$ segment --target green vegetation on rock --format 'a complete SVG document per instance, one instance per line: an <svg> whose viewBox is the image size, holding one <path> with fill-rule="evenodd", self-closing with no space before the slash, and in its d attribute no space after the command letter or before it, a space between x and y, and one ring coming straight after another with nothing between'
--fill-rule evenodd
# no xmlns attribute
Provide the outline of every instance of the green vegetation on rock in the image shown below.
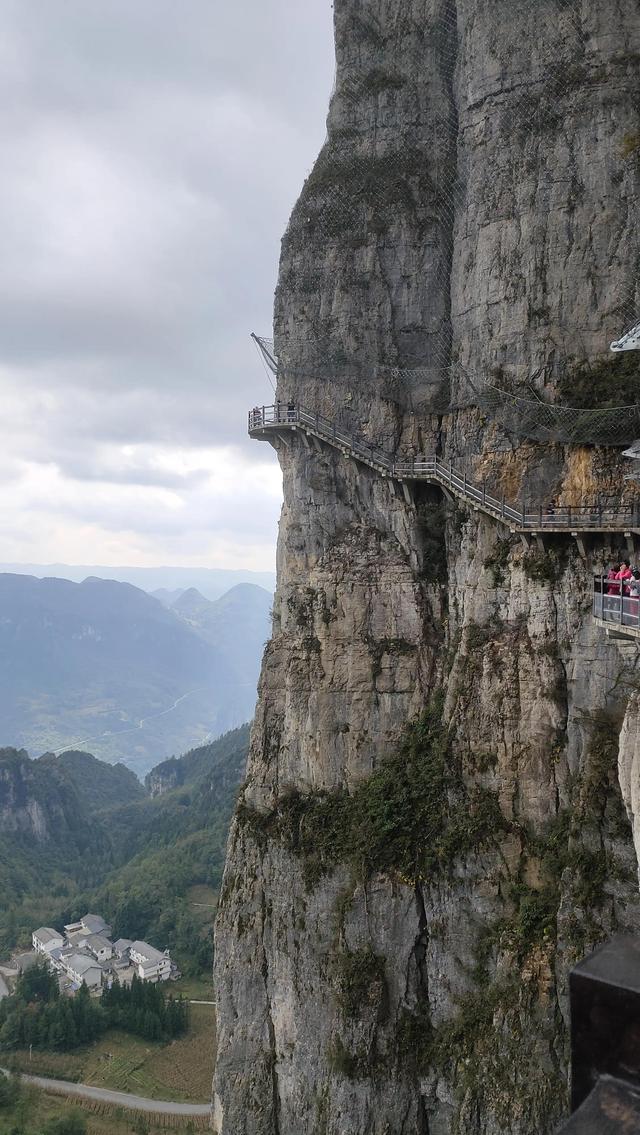
<svg viewBox="0 0 640 1135"><path fill-rule="evenodd" d="M262 814L241 802L237 812L239 822L249 826L258 840L277 839L290 851L302 857L304 875L309 888L338 863L350 863L358 876L365 879L378 872L394 875L409 883L436 878L451 866L491 842L507 827L495 795L484 788L466 788L460 765L452 753L447 730L442 721L441 706L437 701L408 729L396 755L386 758L369 778L358 785L351 794L343 792L287 793L272 812Z"/></svg>
<svg viewBox="0 0 640 1135"><path fill-rule="evenodd" d="M640 364L634 352L629 352L604 357L599 360L581 362L567 368L559 378L557 384L558 397L563 403L579 409L596 409L630 405L635 405L638 400L638 389L640 381Z"/></svg>
<svg viewBox="0 0 640 1135"><path fill-rule="evenodd" d="M358 1018L368 1011L373 1013L378 1021L385 1017L387 1009L387 989L385 973L385 959L373 953L370 947L360 949L340 951L336 958L336 984L338 1001L345 1018Z"/></svg>

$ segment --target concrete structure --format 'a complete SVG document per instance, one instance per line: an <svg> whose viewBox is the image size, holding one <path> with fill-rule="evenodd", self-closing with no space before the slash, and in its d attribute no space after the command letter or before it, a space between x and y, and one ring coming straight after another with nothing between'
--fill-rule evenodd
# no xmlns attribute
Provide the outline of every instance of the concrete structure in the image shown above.
<svg viewBox="0 0 640 1135"><path fill-rule="evenodd" d="M111 927L101 916L88 913L77 922L65 925L64 930L67 938L80 934L92 935L99 934L107 936L111 933Z"/></svg>
<svg viewBox="0 0 640 1135"><path fill-rule="evenodd" d="M32 933L32 943L35 951L40 954L46 955L50 955L52 950L61 948L64 944L65 940L63 936L57 931L49 927L40 927Z"/></svg>
<svg viewBox="0 0 640 1135"><path fill-rule="evenodd" d="M108 961L113 956L113 946L109 939L103 935L99 934L95 934L88 937L85 944L88 951L100 962Z"/></svg>
<svg viewBox="0 0 640 1135"><path fill-rule="evenodd" d="M65 971L70 979L75 983L80 985L84 982L91 989L98 988L102 985L103 969L92 958L79 954L72 954L66 961L64 967Z"/></svg>
<svg viewBox="0 0 640 1135"><path fill-rule="evenodd" d="M125 938L117 939L113 946L114 954L118 958L128 957L130 948L133 944L133 941Z"/></svg>
<svg viewBox="0 0 640 1135"><path fill-rule="evenodd" d="M167 980L171 973L171 960L167 953L161 952L143 941L134 941L130 949L130 957L137 969L138 976L142 979L156 982Z"/></svg>
<svg viewBox="0 0 640 1135"><path fill-rule="evenodd" d="M113 944L109 937L111 928L100 915L87 914L79 921L65 925L64 934L50 927L39 927L32 935L34 952L13 960L16 972L27 967L40 957L46 958L51 969L57 973L61 982L71 982L76 988L84 981L91 990L99 990L102 985L116 978L123 984L130 984L134 974L147 981L164 981L176 976L178 972L167 951L161 952L146 942L120 938Z"/></svg>

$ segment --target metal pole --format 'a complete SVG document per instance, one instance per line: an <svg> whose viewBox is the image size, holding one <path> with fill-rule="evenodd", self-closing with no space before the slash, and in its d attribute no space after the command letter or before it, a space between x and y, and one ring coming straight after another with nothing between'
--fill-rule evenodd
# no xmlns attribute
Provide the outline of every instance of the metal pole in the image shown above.
<svg viewBox="0 0 640 1135"><path fill-rule="evenodd" d="M503 492L501 500L501 512L503 519L505 515L505 497Z"/></svg>
<svg viewBox="0 0 640 1135"><path fill-rule="evenodd" d="M619 582L620 590L620 610L619 621L621 626L623 623L623 582L622 578Z"/></svg>

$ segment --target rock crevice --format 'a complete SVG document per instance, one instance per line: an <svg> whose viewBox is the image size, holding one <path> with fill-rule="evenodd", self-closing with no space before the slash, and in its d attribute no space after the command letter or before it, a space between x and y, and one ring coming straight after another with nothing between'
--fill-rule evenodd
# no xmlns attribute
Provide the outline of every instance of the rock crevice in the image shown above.
<svg viewBox="0 0 640 1135"><path fill-rule="evenodd" d="M617 549L594 537L584 560L571 536L551 538L543 551L525 548L486 516L451 504L432 486L400 494L393 483L327 447L309 449L297 438L278 449L284 484L273 636L265 655L246 783L232 829L216 931L219 1046L214 1110L220 1135L550 1135L567 1106L566 977L569 966L611 930L640 925L637 870L630 817L637 817L637 706L628 708L632 659L603 636L590 619L591 576ZM476 408L441 413L443 387L463 406L468 373L498 374L505 383L529 376L550 399L570 365L594 364L618 332L624 301L636 288L633 227L640 169L623 156L626 136L636 131L640 17L633 0L620 0L620 22L594 0L371 0L336 0L337 74L325 147L303 190L283 242L274 331L282 366L278 396L311 408L386 450L438 452L511 499L536 492L563 502L570 493L617 493L622 469L619 452L521 443Z"/></svg>

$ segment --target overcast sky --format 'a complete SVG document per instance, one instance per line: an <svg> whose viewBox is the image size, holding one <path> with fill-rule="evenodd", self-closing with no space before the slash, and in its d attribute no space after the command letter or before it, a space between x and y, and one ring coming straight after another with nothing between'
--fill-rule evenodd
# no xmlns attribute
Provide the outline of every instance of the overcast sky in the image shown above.
<svg viewBox="0 0 640 1135"><path fill-rule="evenodd" d="M252 328L269 334L280 239L293 203L324 137L324 124L333 75L331 0L34 0L0 0L0 411L4 437L0 453L0 561L191 565L272 569L281 490L279 470L272 448L244 439L247 406L269 399L271 390L248 335Z"/></svg>

